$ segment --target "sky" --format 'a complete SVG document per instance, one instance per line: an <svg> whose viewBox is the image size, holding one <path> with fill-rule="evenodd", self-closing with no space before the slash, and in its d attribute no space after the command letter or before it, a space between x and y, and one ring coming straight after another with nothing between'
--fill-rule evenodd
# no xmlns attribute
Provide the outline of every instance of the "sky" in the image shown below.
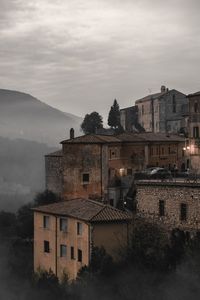
<svg viewBox="0 0 200 300"><path fill-rule="evenodd" d="M199 74L200 60L200 0L194 0L102 0L0 0L0 88L15 90L28 93L48 104L61 110L82 116L93 111L97 111L106 118L115 97L122 108L134 105L135 100L150 93L159 92L161 85L165 85L170 89L174 88L186 94L200 90Z"/></svg>

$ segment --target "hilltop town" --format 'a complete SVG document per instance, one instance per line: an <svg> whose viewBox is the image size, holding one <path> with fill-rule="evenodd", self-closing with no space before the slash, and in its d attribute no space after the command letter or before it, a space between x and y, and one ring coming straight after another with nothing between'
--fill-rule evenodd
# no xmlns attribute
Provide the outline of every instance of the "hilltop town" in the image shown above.
<svg viewBox="0 0 200 300"><path fill-rule="evenodd" d="M170 90L163 85L159 93L149 95L135 101L135 105L120 110L120 122L123 129L123 133L107 134L93 133L76 137L71 127L69 139L61 141L62 149L45 156L46 177L46 189L54 193L60 197L61 201L51 204L34 208L34 271L42 270L51 271L60 279L65 273L70 280L76 279L77 275L83 267L90 265L94 249L103 247L108 254L116 261L120 259L118 254L121 248L125 248L129 245L136 218L154 224L169 234L176 229L190 239L197 235L200 229L199 209L200 205L200 155L199 148L200 104L200 92L186 95L174 89Z"/></svg>

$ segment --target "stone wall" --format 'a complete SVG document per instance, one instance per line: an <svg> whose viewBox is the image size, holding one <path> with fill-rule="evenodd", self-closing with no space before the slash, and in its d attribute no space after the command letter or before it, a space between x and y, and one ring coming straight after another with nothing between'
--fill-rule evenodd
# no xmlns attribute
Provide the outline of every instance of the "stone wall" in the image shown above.
<svg viewBox="0 0 200 300"><path fill-rule="evenodd" d="M182 230L189 231L195 231L200 230L200 185L167 183L137 183L137 194L136 198L137 202L137 214L142 216L148 219L153 222L160 224L164 224L168 229L178 228ZM181 207L182 203L186 205L186 220L181 220ZM164 201L164 214L165 215L161 216L159 210L159 200Z"/></svg>
<svg viewBox="0 0 200 300"><path fill-rule="evenodd" d="M49 155L45 156L45 164L46 184L46 189L50 190L55 193L59 195L63 194L62 193L63 185L63 158L61 154L60 155L56 154L58 155Z"/></svg>

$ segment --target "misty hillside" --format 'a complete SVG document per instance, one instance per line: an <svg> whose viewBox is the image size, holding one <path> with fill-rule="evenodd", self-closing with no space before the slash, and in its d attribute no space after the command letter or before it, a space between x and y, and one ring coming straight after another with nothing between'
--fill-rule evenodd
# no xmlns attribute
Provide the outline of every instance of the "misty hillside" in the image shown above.
<svg viewBox="0 0 200 300"><path fill-rule="evenodd" d="M79 134L80 126L82 120L81 118L58 110L42 102L28 94L15 91L0 89L0 136L7 137L14 139L19 138L36 141L55 146L62 140L68 138L70 128L73 127L76 134Z"/></svg>
<svg viewBox="0 0 200 300"><path fill-rule="evenodd" d="M32 141L28 141L21 139L16 139L11 140L7 138L0 137L0 209L6 209L7 205L11 205L10 210L14 208L11 206L19 207L22 202L27 202L32 200L34 194L41 191L45 190L45 168L44 155L51 152L56 150L55 148L51 148L44 144Z"/></svg>

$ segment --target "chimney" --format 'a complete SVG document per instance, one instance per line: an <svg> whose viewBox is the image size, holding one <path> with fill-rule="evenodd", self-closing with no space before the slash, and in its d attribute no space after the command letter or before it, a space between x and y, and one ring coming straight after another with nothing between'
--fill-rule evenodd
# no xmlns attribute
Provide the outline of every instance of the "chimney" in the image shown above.
<svg viewBox="0 0 200 300"><path fill-rule="evenodd" d="M74 129L72 127L70 130L70 139L74 139Z"/></svg>
<svg viewBox="0 0 200 300"><path fill-rule="evenodd" d="M163 93L167 91L166 87L163 85L161 87L161 93Z"/></svg>

